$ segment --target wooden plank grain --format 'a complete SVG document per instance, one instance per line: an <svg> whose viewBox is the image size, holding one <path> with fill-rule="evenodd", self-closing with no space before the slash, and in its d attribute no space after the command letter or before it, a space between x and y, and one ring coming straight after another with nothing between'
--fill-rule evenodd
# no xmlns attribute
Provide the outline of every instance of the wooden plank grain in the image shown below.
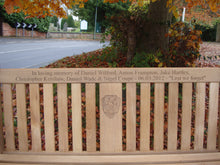
<svg viewBox="0 0 220 165"><path fill-rule="evenodd" d="M3 97L4 115L5 132L6 146L6 151L15 151L15 147L14 130L13 114L12 107L12 95L11 84L3 84Z"/></svg>
<svg viewBox="0 0 220 165"><path fill-rule="evenodd" d="M204 162L190 163L172 163L172 165L219 165L220 161L205 162L203 161ZM8 163L1 163L0 161L0 165L20 165L22 164ZM76 163L73 165L88 165L88 163ZM33 163L29 164L26 163L25 165L39 165L38 163L34 164ZM150 165L161 165L161 163L157 164L158 163L154 163ZM129 165L138 165L135 163L129 163ZM63 163L56 163L56 165L63 165ZM170 163L163 163L163 165L170 165ZM99 165L105 165L105 163L99 163ZM41 162L41 165L49 165L48 163L46 164L42 164ZM116 162L115 164L117 164ZM123 164L122 162L121 164Z"/></svg>
<svg viewBox="0 0 220 165"><path fill-rule="evenodd" d="M155 100L154 105L155 103L154 114L154 151L163 151L163 147L164 131L164 83L155 83L155 94L154 98Z"/></svg>
<svg viewBox="0 0 220 165"><path fill-rule="evenodd" d="M16 87L16 94L17 112L17 117L18 133L19 139L18 137L19 143L19 151L24 152L28 151L28 144L27 127L27 121L26 104L25 86L25 84L17 84Z"/></svg>
<svg viewBox="0 0 220 165"><path fill-rule="evenodd" d="M169 83L168 101L168 151L176 151L177 149L177 128L178 110L178 104L179 84L177 83Z"/></svg>
<svg viewBox="0 0 220 165"><path fill-rule="evenodd" d="M2 97L1 93L2 95L2 89L1 91L2 85L1 83L0 85L0 154L2 154L4 150L4 143L3 128L3 116L2 105L3 101Z"/></svg>
<svg viewBox="0 0 220 165"><path fill-rule="evenodd" d="M86 137L87 150L88 152L92 152L96 151L96 98L95 85L94 83L90 84L91 83L87 84L86 85L86 133L87 139Z"/></svg>
<svg viewBox="0 0 220 165"><path fill-rule="evenodd" d="M207 145L207 149L210 150L215 150L216 148L216 135L217 129L218 111L218 107L219 89L219 83L210 83L209 104L208 124L208 130Z"/></svg>
<svg viewBox="0 0 220 165"><path fill-rule="evenodd" d="M101 83L100 86L100 151L103 152L122 152L122 84L120 83Z"/></svg>
<svg viewBox="0 0 220 165"><path fill-rule="evenodd" d="M196 103L195 120L195 137L194 150L202 151L203 149L204 130L204 126L205 112L205 88L206 84L204 83L197 83L196 86Z"/></svg>
<svg viewBox="0 0 220 165"><path fill-rule="evenodd" d="M220 153L220 123L219 121L218 128L218 143L217 141L218 146L218 150ZM220 107L219 109L219 115L220 113ZM219 120L220 120L220 119L219 118Z"/></svg>
<svg viewBox="0 0 220 165"><path fill-rule="evenodd" d="M82 152L82 118L81 103L82 105L81 98L81 84L71 84L72 102L72 125L73 143L73 151L76 152Z"/></svg>
<svg viewBox="0 0 220 165"><path fill-rule="evenodd" d="M192 110L192 83L183 83L182 96L182 118L181 135L181 150L188 151L190 150L191 136L191 128Z"/></svg>
<svg viewBox="0 0 220 165"><path fill-rule="evenodd" d="M140 151L145 152L149 151L150 149L150 98L151 94L150 89L150 83L141 83L141 90L140 109L140 143Z"/></svg>
<svg viewBox="0 0 220 165"><path fill-rule="evenodd" d="M46 152L54 152L55 150L55 144L54 121L54 115L53 92L53 84L43 84L44 103L44 115L45 133L45 148Z"/></svg>
<svg viewBox="0 0 220 165"><path fill-rule="evenodd" d="M67 152L69 150L68 147L68 116L67 99L67 84L57 84L58 102L58 121L59 139L59 151L62 152Z"/></svg>
<svg viewBox="0 0 220 165"><path fill-rule="evenodd" d="M136 83L137 81L142 82L179 82L178 78L181 78L181 82L220 82L220 68L70 68L62 68L57 69L46 68L42 69L0 69L0 81L3 83L43 83L41 82L48 83L101 83L99 82L106 83L129 83L133 82ZM125 72L127 74L121 74Z"/></svg>
<svg viewBox="0 0 220 165"><path fill-rule="evenodd" d="M32 144L32 151L35 152L40 152L41 150L41 131L40 114L40 103L39 88L39 84L30 84L30 103L31 121L31 126Z"/></svg>
<svg viewBox="0 0 220 165"><path fill-rule="evenodd" d="M126 151L132 152L136 151L136 83L127 83L126 86Z"/></svg>
<svg viewBox="0 0 220 165"><path fill-rule="evenodd" d="M150 165L161 164L184 165L188 165L189 162L192 165L208 165L213 162L217 165L216 162L220 163L220 152L215 152L213 153L185 153L179 154L175 153L163 154L129 154L131 155L126 154L122 155L118 154L110 154L102 155L98 154L92 155L79 155L65 154L67 155L59 154L54 154L56 155L50 154L46 155L46 154L33 155L25 154L0 154L0 162L9 163L27 164L28 163L32 164L36 163L41 164L39 163L56 164L131 164L135 165L140 164L146 164Z"/></svg>
<svg viewBox="0 0 220 165"><path fill-rule="evenodd" d="M219 119L219 124L218 124L218 142L217 143L218 144L218 151L220 152L220 119ZM218 114L220 114L220 108L218 108ZM219 106L220 107L220 105ZM220 117L219 118L220 118Z"/></svg>

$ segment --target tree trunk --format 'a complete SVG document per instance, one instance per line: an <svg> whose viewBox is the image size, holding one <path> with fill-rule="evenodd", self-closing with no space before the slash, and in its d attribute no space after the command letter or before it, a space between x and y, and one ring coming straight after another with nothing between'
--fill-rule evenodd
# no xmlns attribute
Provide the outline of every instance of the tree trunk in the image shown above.
<svg viewBox="0 0 220 165"><path fill-rule="evenodd" d="M171 17L171 13L170 15L169 10L166 6L167 4L167 0L158 0L155 2L150 4L148 14L148 18L147 22L143 31L143 35L141 37L140 42L136 45L138 45L138 51L140 52L144 52L151 53L156 51L159 49L163 49L163 50L168 48L168 38L165 37L165 34L168 33L168 23Z"/></svg>
<svg viewBox="0 0 220 165"><path fill-rule="evenodd" d="M133 24L129 26L128 29L128 43L127 58L127 62L128 64L131 63L132 60L135 54L136 48L136 39L135 28L135 24Z"/></svg>

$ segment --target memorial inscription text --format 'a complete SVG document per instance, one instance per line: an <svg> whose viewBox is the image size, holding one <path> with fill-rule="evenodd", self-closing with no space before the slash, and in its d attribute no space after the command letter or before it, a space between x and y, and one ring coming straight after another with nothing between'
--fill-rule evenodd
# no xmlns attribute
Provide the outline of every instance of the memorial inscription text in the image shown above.
<svg viewBox="0 0 220 165"><path fill-rule="evenodd" d="M38 69L40 70L33 70L28 73L29 74L19 75L15 77L15 82L43 82L41 83L50 82L61 82L65 83L78 82L152 82L156 81L157 82L188 81L204 81L207 77L201 73L195 75L188 72L190 71L184 70L165 69L157 70L132 69L109 69L111 70L103 69L93 69L61 70L60 71L56 70L44 70Z"/></svg>

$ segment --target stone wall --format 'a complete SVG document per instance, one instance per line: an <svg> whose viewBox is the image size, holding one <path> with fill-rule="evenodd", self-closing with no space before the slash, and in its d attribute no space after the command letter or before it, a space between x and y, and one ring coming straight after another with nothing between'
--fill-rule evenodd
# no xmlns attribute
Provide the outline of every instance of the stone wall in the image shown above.
<svg viewBox="0 0 220 165"><path fill-rule="evenodd" d="M50 38L60 38L75 39L94 39L94 34L90 33L92 34L84 33L72 33L68 32L70 33L66 32L48 32L47 37ZM95 38L98 40L101 40L102 36L102 34L96 34ZM110 40L110 36L107 36L109 37L105 40Z"/></svg>
<svg viewBox="0 0 220 165"><path fill-rule="evenodd" d="M16 34L16 28L12 28L9 24L5 23L3 23L2 26L2 36L5 37L12 37L14 36L15 38ZM46 33L38 32L39 31L34 31L33 33L33 37L40 38L46 38ZM24 32L25 36L24 37L32 37L32 31L30 30L26 30L25 28ZM23 37L23 29L22 28L18 28L17 32L17 36L22 37Z"/></svg>

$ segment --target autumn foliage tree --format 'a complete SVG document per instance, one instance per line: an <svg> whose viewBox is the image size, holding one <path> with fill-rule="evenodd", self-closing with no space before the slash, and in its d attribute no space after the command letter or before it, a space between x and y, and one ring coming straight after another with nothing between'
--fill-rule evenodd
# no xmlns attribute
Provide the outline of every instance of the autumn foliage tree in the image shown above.
<svg viewBox="0 0 220 165"><path fill-rule="evenodd" d="M4 5L4 6L6 10L9 14L16 12L24 12L24 14L29 16L32 17L36 17L55 16L62 17L66 16L64 9L63 9L62 5L64 5L68 8L72 8L72 6L76 6L77 5L80 7L84 7L84 4L89 0L59 0L55 1L51 0L5 0ZM180 0L190 9L196 6L200 6L203 8L210 8L213 12L217 13L220 8L220 0L201 0L203 1L197 0ZM176 5L179 0L128 0L133 3L137 3L139 6L143 6L145 2L151 3L152 5L157 2L158 3L162 5L162 3L166 2L166 4L165 8L169 8L169 12L173 12L177 17L177 13L178 7ZM104 0L104 3L115 3L121 1L119 0ZM123 2L127 2L127 0L120 0ZM159 9L156 13L160 13Z"/></svg>

